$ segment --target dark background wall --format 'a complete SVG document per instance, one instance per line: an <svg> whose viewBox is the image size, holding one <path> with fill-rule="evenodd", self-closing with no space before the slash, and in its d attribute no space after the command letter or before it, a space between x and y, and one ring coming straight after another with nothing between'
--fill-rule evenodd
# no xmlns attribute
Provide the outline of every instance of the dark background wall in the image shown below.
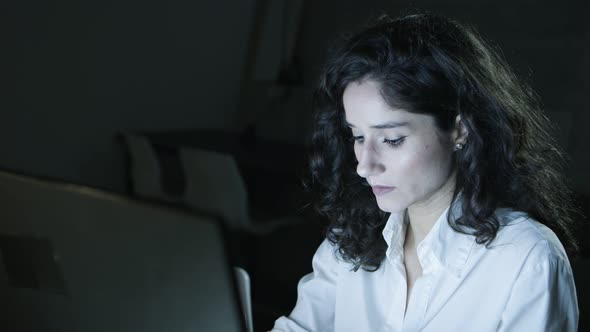
<svg viewBox="0 0 590 332"><path fill-rule="evenodd" d="M58 1L26 0L1 2L0 9L3 39L1 61L3 87L0 107L3 116L0 122L0 166L46 175L120 191L124 190L125 178L123 155L113 137L117 132L142 129L198 128L222 128L230 125L237 108L238 90L252 15L253 1Z"/></svg>
<svg viewBox="0 0 590 332"><path fill-rule="evenodd" d="M264 77L281 51L280 38L269 38L263 45L249 42L255 26L255 5L265 2L252 0L242 1L59 1L26 0L1 3L0 11L2 26L2 96L0 104L4 119L0 123L0 166L86 183L119 191L124 190L125 176L122 153L113 138L115 133L127 130L189 128L242 128L241 115L251 104L239 103L240 79L244 78L244 67L257 59L248 56L249 47L255 47L254 55L263 59L248 78L254 87L256 75ZM570 173L576 188L584 193L590 193L589 158L584 143L589 139L586 127L590 119L586 104L587 76L590 72L589 45L590 23L585 17L587 6L584 1L378 1L328 1L304 2L299 31L293 53L298 59L301 84L291 88L288 96L271 105L269 93L257 97L256 106L267 112L258 118L259 132L270 137L302 141L309 126L308 90L313 85L327 48L338 34L366 21L367 17L385 12L395 15L408 8L417 7L444 13L476 25L487 38L499 46L518 73L533 84L545 104L548 116L560 125L559 140L573 159ZM283 12L277 8L267 11L267 31L280 30Z"/></svg>

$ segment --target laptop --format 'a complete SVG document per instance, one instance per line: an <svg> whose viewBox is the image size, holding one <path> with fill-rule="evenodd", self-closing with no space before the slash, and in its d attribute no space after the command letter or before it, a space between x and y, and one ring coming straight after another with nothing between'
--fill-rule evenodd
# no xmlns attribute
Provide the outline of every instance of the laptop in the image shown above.
<svg viewBox="0 0 590 332"><path fill-rule="evenodd" d="M238 291L224 242L224 230L218 219L205 213L194 213L153 202L142 201L83 186L0 171L0 331L87 332L140 331L144 332L245 331L245 319L241 310Z"/></svg>

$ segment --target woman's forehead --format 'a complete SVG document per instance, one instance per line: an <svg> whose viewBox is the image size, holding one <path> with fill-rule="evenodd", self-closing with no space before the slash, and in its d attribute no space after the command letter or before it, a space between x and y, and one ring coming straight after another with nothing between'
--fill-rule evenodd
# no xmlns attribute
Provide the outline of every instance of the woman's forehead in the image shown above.
<svg viewBox="0 0 590 332"><path fill-rule="evenodd" d="M384 108L378 108L364 107L362 108L345 110L344 119L346 125L351 128L356 128L360 130L379 130L400 129L419 130L424 128L428 129L435 125L434 116L425 114L414 113L399 109L393 109L388 107Z"/></svg>
<svg viewBox="0 0 590 332"><path fill-rule="evenodd" d="M434 117L430 115L409 112L403 109L390 107L385 101L381 94L379 84L373 81L368 80L360 82L354 82L348 85L343 94L343 103L345 114L345 121L348 126L352 128L378 130L398 128L418 129L426 127L429 128L434 124Z"/></svg>
<svg viewBox="0 0 590 332"><path fill-rule="evenodd" d="M352 83L348 85L343 94L343 104L347 121L356 126L355 122L359 121L378 122L373 125L379 125L384 122L403 122L406 111L399 109L392 109L385 101L381 95L378 84L372 81L366 81L359 83Z"/></svg>

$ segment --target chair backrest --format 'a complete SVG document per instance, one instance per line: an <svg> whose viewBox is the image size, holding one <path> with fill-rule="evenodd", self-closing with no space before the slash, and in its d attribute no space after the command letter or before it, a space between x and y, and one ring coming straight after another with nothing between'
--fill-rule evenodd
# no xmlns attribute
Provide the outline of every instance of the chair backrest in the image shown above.
<svg viewBox="0 0 590 332"><path fill-rule="evenodd" d="M156 151L147 137L129 133L122 134L130 157L129 173L133 194L140 197L151 198L170 202L181 203L190 208L211 212L221 217L228 225L230 229L247 229L251 223L248 210L248 196L245 184L235 159L229 154L194 148L178 148L178 153L183 174L184 190L180 196L171 195L164 190L162 183L162 167ZM161 162L171 161L164 158Z"/></svg>
<svg viewBox="0 0 590 332"><path fill-rule="evenodd" d="M141 197L162 199L168 201L174 200L165 193L162 188L160 175L161 176L160 166L154 150L151 144L147 138L142 136L129 133L125 133L121 135L128 150L130 162L129 174L132 186L133 194Z"/></svg>
<svg viewBox="0 0 590 332"><path fill-rule="evenodd" d="M206 210L222 217L227 223L230 229L246 229L250 223L248 207L247 191L235 159L231 155L207 150L188 148L180 148L180 156L186 179L186 190L183 200L186 205L201 210Z"/></svg>

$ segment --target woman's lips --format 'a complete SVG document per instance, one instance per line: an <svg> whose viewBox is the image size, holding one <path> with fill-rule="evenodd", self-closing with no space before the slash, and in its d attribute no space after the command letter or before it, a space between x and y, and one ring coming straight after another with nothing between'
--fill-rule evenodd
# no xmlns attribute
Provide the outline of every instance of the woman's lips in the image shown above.
<svg viewBox="0 0 590 332"><path fill-rule="evenodd" d="M372 186L372 190L374 194L374 195L378 196L383 195L392 191L396 188L395 187L377 186Z"/></svg>

